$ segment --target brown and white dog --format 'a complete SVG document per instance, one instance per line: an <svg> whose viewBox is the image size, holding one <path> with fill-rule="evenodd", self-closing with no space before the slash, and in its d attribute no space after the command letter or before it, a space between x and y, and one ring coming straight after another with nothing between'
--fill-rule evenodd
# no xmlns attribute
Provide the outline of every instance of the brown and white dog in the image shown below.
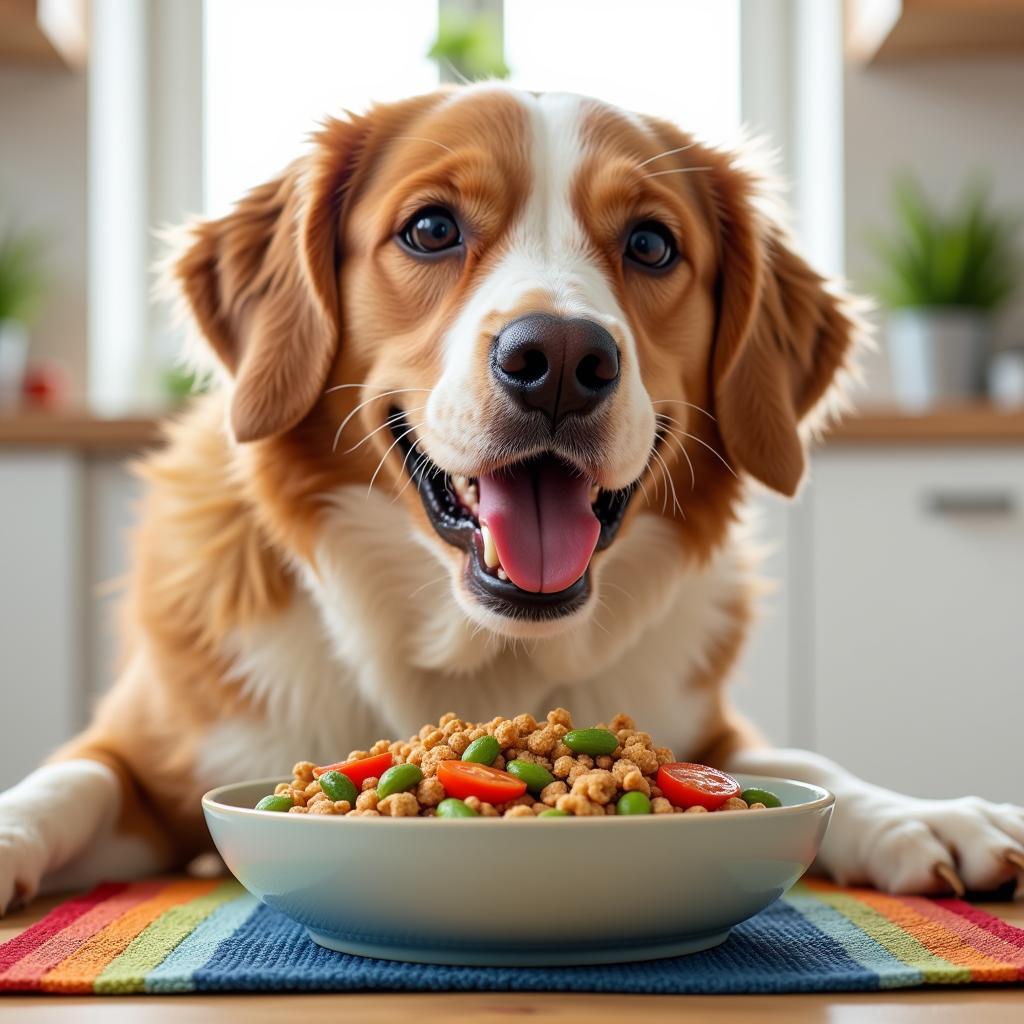
<svg viewBox="0 0 1024 1024"><path fill-rule="evenodd" d="M769 749L731 709L723 686L752 616L751 565L736 528L748 477L791 496L805 471L801 428L848 359L857 328L846 301L801 260L766 210L759 181L731 155L700 144L668 124L575 96L527 94L489 85L434 93L326 124L309 154L243 199L227 217L195 226L173 272L223 375L222 385L168 429L168 443L143 468L148 485L126 611L124 670L86 731L0 800L0 909L49 885L135 876L182 863L209 845L197 798L209 786L283 772L299 757L330 761L383 735L404 736L451 708L471 720L565 704L584 722L626 710L684 758L822 783L840 797L820 862L834 877L900 891L939 891L959 875L974 888L1007 881L1024 863L1024 811L975 799L924 802L870 786L814 753Z"/></svg>

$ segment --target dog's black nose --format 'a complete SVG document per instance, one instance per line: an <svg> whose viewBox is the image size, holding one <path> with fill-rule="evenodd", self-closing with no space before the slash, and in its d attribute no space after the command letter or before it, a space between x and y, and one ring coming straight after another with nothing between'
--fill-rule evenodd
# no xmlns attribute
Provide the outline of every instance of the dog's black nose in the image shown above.
<svg viewBox="0 0 1024 1024"><path fill-rule="evenodd" d="M612 394L619 379L619 350L611 334L599 324L583 318L570 319L543 313L523 315L507 324L496 337L491 353L491 372L498 384L523 407L543 411L555 426L568 414L583 414L589 412Z"/></svg>

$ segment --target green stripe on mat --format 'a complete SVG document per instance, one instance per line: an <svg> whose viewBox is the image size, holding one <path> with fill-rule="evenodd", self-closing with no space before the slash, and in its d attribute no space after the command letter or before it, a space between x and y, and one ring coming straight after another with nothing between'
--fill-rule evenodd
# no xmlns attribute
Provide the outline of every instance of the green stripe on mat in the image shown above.
<svg viewBox="0 0 1024 1024"><path fill-rule="evenodd" d="M865 904L855 897L841 892L824 888L812 890L818 898L841 913L901 961L919 970L925 983L967 983L972 981L971 969L956 965L934 954L915 938L882 914Z"/></svg>
<svg viewBox="0 0 1024 1024"><path fill-rule="evenodd" d="M186 903L175 906L155 920L128 945L121 954L114 959L95 980L93 988L96 993L106 994L145 992L145 976L163 961L171 951L220 905L238 895L239 888L234 880L223 882L211 891Z"/></svg>

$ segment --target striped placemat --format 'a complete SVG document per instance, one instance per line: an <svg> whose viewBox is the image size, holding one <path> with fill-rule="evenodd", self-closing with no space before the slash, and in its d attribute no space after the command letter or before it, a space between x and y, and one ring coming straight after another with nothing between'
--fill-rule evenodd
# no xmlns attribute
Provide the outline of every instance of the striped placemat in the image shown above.
<svg viewBox="0 0 1024 1024"><path fill-rule="evenodd" d="M847 991L902 988L933 984L1020 983L1024 978L1024 932L960 900L892 897L871 890L842 888L818 881L800 883L782 900L737 928L724 945L692 956L630 964L559 968L475 968L406 964L337 954L314 945L301 927L259 903L234 881L181 880L105 885L61 905L20 936L0 946L0 990L106 994L208 991L381 990L535 990L700 993Z"/></svg>

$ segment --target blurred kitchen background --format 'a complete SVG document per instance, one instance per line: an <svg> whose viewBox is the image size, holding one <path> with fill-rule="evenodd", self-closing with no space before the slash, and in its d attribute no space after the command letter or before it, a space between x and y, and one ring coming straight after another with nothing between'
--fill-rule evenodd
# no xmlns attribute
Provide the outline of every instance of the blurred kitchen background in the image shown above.
<svg viewBox="0 0 1024 1024"><path fill-rule="evenodd" d="M296 155L319 116L431 89L438 81L499 75L527 88L574 90L668 117L708 139L730 144L745 135L771 140L803 251L817 266L877 300L878 350L865 355L853 413L815 446L810 481L792 505L761 494L755 502L769 548L764 573L777 582L734 685L736 697L777 742L820 749L868 777L924 796L980 791L993 798L1017 798L1024 716L1024 301L1021 218L1024 198L1024 0L305 0L0 0L0 787L15 780L83 722L116 670L116 581L124 571L137 487L124 462L156 442L155 418L184 402L193 383L174 361L180 342L165 307L150 301L159 228L195 214L217 214Z"/></svg>

